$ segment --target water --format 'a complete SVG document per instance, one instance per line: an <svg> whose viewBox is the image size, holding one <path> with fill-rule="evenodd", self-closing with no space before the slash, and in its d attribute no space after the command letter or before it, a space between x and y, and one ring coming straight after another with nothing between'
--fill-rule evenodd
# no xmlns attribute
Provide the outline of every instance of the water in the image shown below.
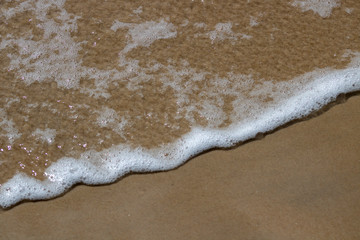
<svg viewBox="0 0 360 240"><path fill-rule="evenodd" d="M235 1L153 1L146 3L135 1L80 2L76 1L29 1L1 1L0 30L0 82L0 206L7 207L25 199L34 200L56 197L76 183L95 184L111 183L126 173L172 169L200 152L215 147L227 147L255 137L257 133L269 131L294 119L301 118L332 101L340 94L360 90L359 54L360 50L359 28L360 4L356 1Z"/></svg>

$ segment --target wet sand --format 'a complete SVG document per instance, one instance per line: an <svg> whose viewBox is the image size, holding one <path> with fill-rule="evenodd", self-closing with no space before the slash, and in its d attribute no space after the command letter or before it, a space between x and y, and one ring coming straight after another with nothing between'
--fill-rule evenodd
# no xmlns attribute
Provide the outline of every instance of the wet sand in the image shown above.
<svg viewBox="0 0 360 240"><path fill-rule="evenodd" d="M42 8L33 1L25 8L17 8L18 2L8 2L1 5L4 16L0 15L0 77L0 162L3 169L0 173L0 187L19 172L42 180L49 177L44 171L53 163L62 158L81 158L82 153L92 151L101 152L114 146L129 145L134 148L153 149L175 141L195 127L226 128L231 124L250 120L279 102L302 82L305 73L346 68L360 50L360 40L358 32L360 8L360 2L355 0L344 0L325 17L316 11L305 11L287 1L272 0L268 1L159 1L67 1L63 4L55 4Z"/></svg>
<svg viewBox="0 0 360 240"><path fill-rule="evenodd" d="M191 160L186 164L175 170L163 173L130 175L112 185L98 187L78 186L63 196L54 200L24 203L5 211L0 211L0 225L1 239L243 239L277 239L360 239L360 145L360 95L349 98L346 103L337 105L316 118L294 124L268 135L263 139L249 142L233 150L217 150L206 153Z"/></svg>

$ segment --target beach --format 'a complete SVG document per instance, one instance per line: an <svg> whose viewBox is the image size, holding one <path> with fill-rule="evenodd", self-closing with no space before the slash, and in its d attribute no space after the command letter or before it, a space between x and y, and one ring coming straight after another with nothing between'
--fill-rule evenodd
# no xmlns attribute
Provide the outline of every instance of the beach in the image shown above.
<svg viewBox="0 0 360 240"><path fill-rule="evenodd" d="M22 0L0 2L0 239L251 239L255 240L322 239L360 239L360 45L359 30L360 2L355 0L331 0L327 1L299 0L159 1L141 1L119 0L98 1Z"/></svg>
<svg viewBox="0 0 360 240"><path fill-rule="evenodd" d="M49 201L28 202L0 212L0 230L2 239L243 239L275 239L360 239L360 158L359 144L360 140L360 96L353 96L344 103L335 106L321 115L311 119L293 124L267 135L263 139L251 141L231 150L214 150L196 157L177 169L167 172L130 175L111 185L95 187L77 186L63 196Z"/></svg>

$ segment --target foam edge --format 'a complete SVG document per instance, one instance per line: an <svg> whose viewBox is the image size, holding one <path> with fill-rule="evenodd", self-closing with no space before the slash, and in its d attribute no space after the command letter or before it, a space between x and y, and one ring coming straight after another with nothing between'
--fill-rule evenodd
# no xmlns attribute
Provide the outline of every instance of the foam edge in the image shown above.
<svg viewBox="0 0 360 240"><path fill-rule="evenodd" d="M255 138L257 133L263 133L268 132L290 121L304 117L335 100L338 95L353 92L360 90L360 68L356 67L332 72L309 83L299 92L285 101L281 102L275 107L266 110L263 114L251 121L235 124L225 129L218 129L194 128L187 134L174 143L165 145L160 148L149 151L142 149L133 149L128 146L117 146L99 153L84 153L83 159L63 158L50 166L45 172L49 179L43 181L37 180L23 174L16 175L0 187L0 205L3 209L25 200L43 200L53 198L62 194L76 184L81 183L89 185L104 184L110 183L131 172L146 172L170 170L184 163L192 157L206 150L217 147L225 148L230 147L239 142ZM100 157L102 163L100 168L96 162L85 160L92 156Z"/></svg>

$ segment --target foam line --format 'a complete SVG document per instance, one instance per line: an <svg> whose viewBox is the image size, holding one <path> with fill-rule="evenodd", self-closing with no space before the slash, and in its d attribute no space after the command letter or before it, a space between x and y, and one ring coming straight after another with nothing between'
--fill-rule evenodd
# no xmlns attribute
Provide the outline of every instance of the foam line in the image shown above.
<svg viewBox="0 0 360 240"><path fill-rule="evenodd" d="M80 159L64 158L53 164L45 171L48 179L41 181L31 178L23 174L17 174L0 188L0 206L4 208L8 207L26 199L31 200L49 199L57 196L68 190L73 184L82 183L92 185L110 183L130 172L143 172L160 171L172 169L184 163L191 157L214 147L229 147L239 142L254 138L257 133L270 131L292 120L302 118L332 101L340 94L347 93L360 90L360 67L334 71L316 79L304 86L301 91L274 107L268 109L260 116L232 125L225 129L215 129L193 128L191 132L185 135L176 142L151 151L146 151L142 149L133 149L124 145L117 146L100 152L85 152Z"/></svg>

